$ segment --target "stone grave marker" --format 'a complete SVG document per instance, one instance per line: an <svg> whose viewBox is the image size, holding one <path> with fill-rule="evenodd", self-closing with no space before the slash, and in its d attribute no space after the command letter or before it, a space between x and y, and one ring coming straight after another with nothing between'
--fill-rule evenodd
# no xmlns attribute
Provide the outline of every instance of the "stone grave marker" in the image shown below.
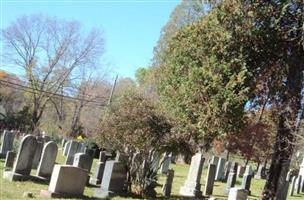
<svg viewBox="0 0 304 200"><path fill-rule="evenodd" d="M51 141L49 141L44 145L40 162L39 163L37 171L37 176L42 178L43 179L47 180L51 177L52 173L55 163L58 151L58 148L55 142Z"/></svg>
<svg viewBox="0 0 304 200"><path fill-rule="evenodd" d="M237 188L231 188L229 192L228 200L247 200L247 191L243 189Z"/></svg>
<svg viewBox="0 0 304 200"><path fill-rule="evenodd" d="M69 141L65 142L65 143L63 151L63 156L67 156L70 146L72 142L73 141Z"/></svg>
<svg viewBox="0 0 304 200"><path fill-rule="evenodd" d="M37 141L35 137L31 135L26 135L22 140L19 148L16 160L13 167L12 171L4 171L3 177L11 181L16 180L26 180L31 177L30 176L31 169L32 165L32 161L34 156L37 144Z"/></svg>
<svg viewBox="0 0 304 200"><path fill-rule="evenodd" d="M246 168L246 166L239 165L237 171L237 177L242 178Z"/></svg>
<svg viewBox="0 0 304 200"><path fill-rule="evenodd" d="M43 148L44 144L44 139L42 137L38 137L36 138L37 140L37 145L36 149L32 163L32 167L33 169L37 169L39 163L41 158Z"/></svg>
<svg viewBox="0 0 304 200"><path fill-rule="evenodd" d="M171 193L172 186L174 175L174 170L170 169L169 169L167 173L166 180L166 181L162 188L163 193L165 197L170 197Z"/></svg>
<svg viewBox="0 0 304 200"><path fill-rule="evenodd" d="M289 191L289 195L292 196L294 195L295 187L295 185L297 177L295 176L293 176L292 179L291 183L291 187Z"/></svg>
<svg viewBox="0 0 304 200"><path fill-rule="evenodd" d="M15 152L11 151L8 151L6 157L4 165L4 168L12 168L14 163L15 156L16 156Z"/></svg>
<svg viewBox="0 0 304 200"><path fill-rule="evenodd" d="M229 173L227 182L225 190L225 194L229 194L230 189L234 187L235 186L237 173L238 164L237 162L233 162L231 165L230 171Z"/></svg>
<svg viewBox="0 0 304 200"><path fill-rule="evenodd" d="M208 169L208 170L206 178L206 182L205 186L204 195L209 196L210 194L211 196L213 192L214 180L215 180L216 166L215 164L209 164Z"/></svg>
<svg viewBox="0 0 304 200"><path fill-rule="evenodd" d="M105 166L106 158L107 160L106 156L106 152L105 151L101 151L100 154L99 158L99 162L97 163L95 171L93 175L90 179L90 183L94 185L100 184L103 176Z"/></svg>
<svg viewBox="0 0 304 200"><path fill-rule="evenodd" d="M171 156L172 154L165 153L164 155L162 164L160 168L160 172L163 174L167 174L167 173L169 169L169 167L171 163Z"/></svg>
<svg viewBox="0 0 304 200"><path fill-rule="evenodd" d="M219 160L216 172L215 180L220 181L224 180L225 179L224 174L224 170L226 161L227 160L223 158L219 158Z"/></svg>
<svg viewBox="0 0 304 200"><path fill-rule="evenodd" d="M251 171L251 166L249 165L247 165L245 171L245 173L244 173L242 182L241 189L245 189L250 196L251 193L250 188L252 176L251 173L252 169Z"/></svg>
<svg viewBox="0 0 304 200"><path fill-rule="evenodd" d="M83 153L76 153L74 157L73 166L78 167L79 167L88 171L89 174L92 166L93 160L93 158L87 154Z"/></svg>
<svg viewBox="0 0 304 200"><path fill-rule="evenodd" d="M107 161L105 167L103 177L102 179L100 188L96 189L95 190L93 195L94 197L105 198L109 196L125 193L126 189L126 184L127 172L125 164L121 162L113 160L111 161Z"/></svg>
<svg viewBox="0 0 304 200"><path fill-rule="evenodd" d="M80 146L78 142L76 141L71 141L71 143L70 143L68 151L66 160L65 164L68 165L72 165L74 160L74 155L80 150L79 146Z"/></svg>
<svg viewBox="0 0 304 200"><path fill-rule="evenodd" d="M5 158L8 151L12 151L13 150L13 146L15 135L14 133L6 130L4 130L4 131L1 138L1 143L0 154L0 158Z"/></svg>
<svg viewBox="0 0 304 200"><path fill-rule="evenodd" d="M227 161L225 164L224 173L224 178L223 182L227 182L230 170L232 163L231 161Z"/></svg>
<svg viewBox="0 0 304 200"><path fill-rule="evenodd" d="M69 165L55 165L53 171L48 189L47 191L45 190L41 190L40 195L44 197L65 198L81 197L83 194L85 187L87 179L88 174L87 170Z"/></svg>
<svg viewBox="0 0 304 200"><path fill-rule="evenodd" d="M204 159L201 153L196 153L192 158L190 167L187 178L184 184L181 188L180 190L180 194L181 196L190 197L201 197L202 195L202 193L200 189L201 187L200 181L203 167Z"/></svg>
<svg viewBox="0 0 304 200"><path fill-rule="evenodd" d="M265 172L264 166L260 165L258 168L256 175L253 177L256 179L261 179L265 178L265 174L264 176Z"/></svg>

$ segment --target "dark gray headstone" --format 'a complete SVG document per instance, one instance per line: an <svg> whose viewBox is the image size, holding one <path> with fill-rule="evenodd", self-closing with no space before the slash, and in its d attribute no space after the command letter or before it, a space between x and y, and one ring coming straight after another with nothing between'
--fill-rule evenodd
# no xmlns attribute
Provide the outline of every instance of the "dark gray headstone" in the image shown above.
<svg viewBox="0 0 304 200"><path fill-rule="evenodd" d="M233 162L231 165L230 171L229 173L227 182L225 190L225 194L229 194L229 190L235 186L237 173L238 164L237 162Z"/></svg>
<svg viewBox="0 0 304 200"><path fill-rule="evenodd" d="M226 159L222 158L219 158L219 160L216 172L215 180L220 181L224 180L225 179L224 175L225 176L224 168L225 168Z"/></svg>
<svg viewBox="0 0 304 200"><path fill-rule="evenodd" d="M76 141L69 141L72 143L70 143L68 151L66 160L65 164L68 165L72 165L74 160L74 155L79 152L80 148L78 147L80 146L78 142Z"/></svg>
<svg viewBox="0 0 304 200"><path fill-rule="evenodd" d="M8 151L12 151L13 150L13 146L15 135L14 133L6 130L4 130L4 131L1 138L1 143L0 154L0 158L5 158Z"/></svg>
<svg viewBox="0 0 304 200"><path fill-rule="evenodd" d="M225 164L224 173L224 177L223 182L227 182L230 170L232 163L233 162L227 161Z"/></svg>
<svg viewBox="0 0 304 200"><path fill-rule="evenodd" d="M40 161L43 149L44 143L43 144L43 139L41 140L37 140L37 145L36 149L32 163L32 167L33 169L37 169L38 165Z"/></svg>
<svg viewBox="0 0 304 200"><path fill-rule="evenodd" d="M167 173L169 169L169 167L171 163L171 154L165 153L163 159L162 164L160 168L160 172L163 174L167 174Z"/></svg>
<svg viewBox="0 0 304 200"><path fill-rule="evenodd" d="M8 151L6 157L4 165L5 168L12 168L14 163L14 161L16 154L12 151Z"/></svg>
<svg viewBox="0 0 304 200"><path fill-rule="evenodd" d="M78 167L79 167L88 171L89 173L90 171L92 166L93 160L93 158L87 154L83 153L76 153L74 157L73 166Z"/></svg>
<svg viewBox="0 0 304 200"><path fill-rule="evenodd" d="M264 179L265 177L265 170L264 166L260 165L258 168L256 175L253 177L256 179Z"/></svg>
<svg viewBox="0 0 304 200"><path fill-rule="evenodd" d="M165 197L170 197L171 193L172 186L174 175L174 170L170 169L169 169L167 173L166 181L164 185L163 186L162 190Z"/></svg>
<svg viewBox="0 0 304 200"><path fill-rule="evenodd" d="M204 195L212 195L213 191L214 182L215 178L216 170L216 165L214 164L209 164L208 169L206 180L205 188L204 193Z"/></svg>
<svg viewBox="0 0 304 200"><path fill-rule="evenodd" d="M295 185L297 177L295 175L293 178L292 176L291 186L289 191L289 195L292 196L294 195L295 187Z"/></svg>
<svg viewBox="0 0 304 200"><path fill-rule="evenodd" d="M244 189L248 192L249 196L251 192L250 189L251 181L252 177L251 172L251 166L247 165L245 171L245 173L244 173L242 182L241 189Z"/></svg>

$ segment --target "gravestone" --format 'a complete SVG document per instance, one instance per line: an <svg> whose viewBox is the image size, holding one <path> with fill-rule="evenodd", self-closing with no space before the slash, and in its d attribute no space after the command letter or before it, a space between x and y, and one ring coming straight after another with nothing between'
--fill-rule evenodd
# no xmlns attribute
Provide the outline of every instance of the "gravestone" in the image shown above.
<svg viewBox="0 0 304 200"><path fill-rule="evenodd" d="M43 139L42 137L38 137L36 138L37 140L37 144L36 149L32 163L32 167L33 169L37 169L38 165L40 161L43 149L44 144Z"/></svg>
<svg viewBox="0 0 304 200"><path fill-rule="evenodd" d="M12 171L5 171L3 177L11 181L16 180L25 180L29 178L30 176L31 169L32 165L32 162L36 148L37 144L37 141L35 137L31 135L27 135L22 139L18 152L16 160L13 167Z"/></svg>
<svg viewBox="0 0 304 200"><path fill-rule="evenodd" d="M125 164L122 162L117 161L113 160L114 161L107 161L105 167L103 176L100 188L96 189L95 190L93 195L94 197L105 198L109 196L121 194L124 194L126 190L126 184L127 172Z"/></svg>
<svg viewBox="0 0 304 200"><path fill-rule="evenodd" d="M237 177L242 178L245 171L246 166L239 165L237 171Z"/></svg>
<svg viewBox="0 0 304 200"><path fill-rule="evenodd" d="M105 162L98 162L96 166L96 167L95 171L93 175L90 179L90 183L94 185L100 184L103 176L105 166Z"/></svg>
<svg viewBox="0 0 304 200"><path fill-rule="evenodd" d="M296 180L295 183L295 193L298 194L301 192L302 187L301 182L302 184L302 177L303 176L299 175Z"/></svg>
<svg viewBox="0 0 304 200"><path fill-rule="evenodd" d="M4 168L11 168L13 167L14 161L16 154L12 151L8 151L6 157L4 165Z"/></svg>
<svg viewBox="0 0 304 200"><path fill-rule="evenodd" d="M155 173L156 175L159 166L160 160L161 159L160 155L157 151L153 151L151 154L151 158L150 156L151 160L152 164L151 163L151 168L154 174Z"/></svg>
<svg viewBox="0 0 304 200"><path fill-rule="evenodd" d="M51 177L52 173L55 163L58 151L58 148L55 142L51 141L49 141L44 145L40 162L39 163L37 171L37 176L42 178L43 179L47 180Z"/></svg>
<svg viewBox="0 0 304 200"><path fill-rule="evenodd" d="M231 161L227 161L225 164L224 174L224 178L223 182L227 182L230 170L232 163Z"/></svg>
<svg viewBox="0 0 304 200"><path fill-rule="evenodd" d="M12 151L13 150L13 146L15 134L12 132L5 130L4 131L1 138L1 143L0 154L0 158L5 158L8 151Z"/></svg>
<svg viewBox="0 0 304 200"><path fill-rule="evenodd" d="M68 154L69 149L72 142L73 141L67 141L64 146L63 152L63 156L67 156Z"/></svg>
<svg viewBox="0 0 304 200"><path fill-rule="evenodd" d="M242 182L241 189L245 189L250 196L251 193L250 188L252 176L251 173L252 169L251 171L251 166L247 165L246 168L245 173L244 173Z"/></svg>
<svg viewBox="0 0 304 200"><path fill-rule="evenodd" d="M63 138L61 142L61 147L64 148L67 141L67 140Z"/></svg>
<svg viewBox="0 0 304 200"><path fill-rule="evenodd" d="M180 190L180 194L181 196L192 197L201 197L202 195L202 193L200 189L201 187L200 181L203 167L204 159L201 153L196 153L192 158L190 167L187 178L184 184L181 188Z"/></svg>
<svg viewBox="0 0 304 200"><path fill-rule="evenodd" d="M237 188L231 188L229 192L228 200L247 200L247 191L243 189Z"/></svg>
<svg viewBox="0 0 304 200"><path fill-rule="evenodd" d="M295 187L295 185L297 177L296 176L292 177L291 186L291 187L289 191L289 195L292 196L294 195Z"/></svg>
<svg viewBox="0 0 304 200"><path fill-rule="evenodd" d="M106 152L104 151L100 151L99 156L99 162L105 162L107 159Z"/></svg>
<svg viewBox="0 0 304 200"><path fill-rule="evenodd" d="M290 173L293 173L289 170L286 176L286 180L287 182L291 182L292 178L292 174Z"/></svg>
<svg viewBox="0 0 304 200"><path fill-rule="evenodd" d="M237 173L238 164L237 162L233 162L231 165L230 170L228 177L228 178L225 190L225 194L229 194L230 189L234 187L235 186Z"/></svg>
<svg viewBox="0 0 304 200"><path fill-rule="evenodd" d="M264 176L265 172L264 166L260 165L258 168L256 175L253 177L256 179L261 179L265 178L265 174Z"/></svg>
<svg viewBox="0 0 304 200"><path fill-rule="evenodd" d="M215 156L212 156L212 157L209 163L211 164L215 164L217 168L217 166L219 161L219 157Z"/></svg>
<svg viewBox="0 0 304 200"><path fill-rule="evenodd" d="M302 177L302 182L301 186L302 184L301 192L304 192L304 157L303 155L303 159L301 164L300 165L299 175L303 176Z"/></svg>
<svg viewBox="0 0 304 200"><path fill-rule="evenodd" d="M209 164L208 169L207 175L206 178L206 182L205 186L204 195L212 195L213 191L214 181L215 180L216 166L215 164Z"/></svg>
<svg viewBox="0 0 304 200"><path fill-rule="evenodd" d="M80 146L78 142L76 141L71 141L71 143L70 143L68 151L66 160L65 164L68 165L72 165L74 160L74 155L80 150L79 146Z"/></svg>
<svg viewBox="0 0 304 200"><path fill-rule="evenodd" d="M169 169L169 167L171 163L171 154L169 154L165 153L164 156L162 164L160 168L160 172L163 174L167 174L167 173Z"/></svg>
<svg viewBox="0 0 304 200"><path fill-rule="evenodd" d="M74 157L73 166L78 167L79 167L88 171L89 174L92 166L93 160L93 158L92 157L84 153L76 153Z"/></svg>
<svg viewBox="0 0 304 200"><path fill-rule="evenodd" d="M53 171L50 182L48 190L49 191L43 190L39 194L44 197L65 198L80 197L82 196L84 191L87 179L88 173L87 171L81 168L76 167L69 165L55 165Z"/></svg>
<svg viewBox="0 0 304 200"><path fill-rule="evenodd" d="M170 197L171 193L172 186L174 175L174 170L170 169L169 169L167 173L166 181L162 188L163 193L165 197Z"/></svg>
<svg viewBox="0 0 304 200"><path fill-rule="evenodd" d="M219 160L216 172L215 180L219 181L224 180L225 176L224 178L224 170L226 161L227 160L223 158L219 158Z"/></svg>
<svg viewBox="0 0 304 200"><path fill-rule="evenodd" d="M94 159L95 151L96 150L92 149L85 147L84 149L84 153L88 155L93 159Z"/></svg>

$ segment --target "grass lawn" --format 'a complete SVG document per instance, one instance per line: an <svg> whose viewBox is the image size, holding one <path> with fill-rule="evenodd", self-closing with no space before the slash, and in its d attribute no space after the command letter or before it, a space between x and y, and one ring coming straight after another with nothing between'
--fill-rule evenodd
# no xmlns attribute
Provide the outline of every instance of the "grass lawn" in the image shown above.
<svg viewBox="0 0 304 200"><path fill-rule="evenodd" d="M32 192L34 196L34 199L45 199L38 196L41 189L47 190L48 186L47 184L35 183L31 181L19 182L10 182L3 179L3 170L4 160L0 160L0 168L1 172L0 179L0 200L12 199L17 200L26 198L22 197L24 192ZM178 194L180 188L183 184L187 175L189 167L188 165L171 165L174 170L175 170L175 174L172 189L172 197L169 199L179 199ZM251 195L248 199L258 199L264 185L265 180L258 180L252 179L251 186ZM225 184L220 182L215 182L214 189L213 193L215 197L222 199L227 199L227 196L223 195ZM157 188L159 199L163 199L161 196L161 186L165 180L165 176L159 175L158 183L161 184ZM86 187L84 195L88 197L84 199L96 199L91 197L95 188L92 187ZM56 162L59 163L63 163L66 158L62 156L62 152L63 151L59 150ZM202 186L202 192L204 189L204 185L207 168L204 168L201 180ZM289 197L288 200L300 200L304 199L304 194L292 197ZM122 197L114 197L110 199L116 200L127 199L137 199L133 197L126 198ZM240 186L241 182L241 179L237 179L237 186ZM93 170L95 169L96 163L96 158L93 164ZM36 170L32 170L32 174L36 174Z"/></svg>

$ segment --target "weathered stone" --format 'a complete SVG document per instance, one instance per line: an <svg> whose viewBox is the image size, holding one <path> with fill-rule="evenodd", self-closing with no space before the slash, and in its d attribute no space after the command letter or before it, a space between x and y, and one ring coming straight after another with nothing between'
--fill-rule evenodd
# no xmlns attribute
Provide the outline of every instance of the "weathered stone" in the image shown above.
<svg viewBox="0 0 304 200"><path fill-rule="evenodd" d="M8 151L12 151L13 149L13 144L15 136L16 135L12 132L5 130L4 131L1 138L1 143L0 154L0 158L5 158Z"/></svg>
<svg viewBox="0 0 304 200"><path fill-rule="evenodd" d="M54 166L58 151L58 148L55 142L51 141L48 141L44 146L42 153L41 159L39 165L38 164L37 176L42 177L46 179L48 179L51 177Z"/></svg>
<svg viewBox="0 0 304 200"><path fill-rule="evenodd" d="M80 146L78 142L76 141L71 141L70 146L69 144L69 149L67 155L67 156L65 164L68 165L72 165L74 160L74 155L79 152L80 148L78 147Z"/></svg>
<svg viewBox="0 0 304 200"><path fill-rule="evenodd" d="M42 190L40 193L41 196L46 197L54 197L58 198L65 197L63 198L81 197L83 194L85 187L87 179L88 174L87 170L69 165L55 165L53 171L50 182L49 186L48 191Z"/></svg>
<svg viewBox="0 0 304 200"><path fill-rule="evenodd" d="M202 195L202 193L200 189L201 187L200 181L203 167L204 159L201 153L196 153L192 158L190 167L187 178L184 184L181 188L180 190L180 194L181 196L192 197L201 197Z"/></svg>
<svg viewBox="0 0 304 200"><path fill-rule="evenodd" d="M37 140L37 145L36 149L32 163L32 167L33 169L37 169L38 165L40 161L43 149L44 143L43 144L43 140L42 138Z"/></svg>
<svg viewBox="0 0 304 200"><path fill-rule="evenodd" d="M299 175L296 180L295 185L295 193L298 194L301 192L302 187L301 183L302 185L302 177L303 176Z"/></svg>
<svg viewBox="0 0 304 200"><path fill-rule="evenodd" d="M227 161L225 164L224 174L224 178L223 182L227 182L230 170L232 163L233 162Z"/></svg>
<svg viewBox="0 0 304 200"><path fill-rule="evenodd" d="M213 191L214 181L215 180L216 166L215 164L209 164L208 169L207 175L206 178L206 182L205 186L204 195L212 195Z"/></svg>
<svg viewBox="0 0 304 200"><path fill-rule="evenodd" d="M61 147L64 148L67 141L67 140L63 138L61 142Z"/></svg>
<svg viewBox="0 0 304 200"><path fill-rule="evenodd" d="M295 185L297 177L295 175L293 178L292 176L291 186L289 191L289 195L292 196L294 195Z"/></svg>
<svg viewBox="0 0 304 200"><path fill-rule="evenodd" d="M247 197L248 195L246 190L237 188L231 188L229 192L228 200L247 200Z"/></svg>
<svg viewBox="0 0 304 200"><path fill-rule="evenodd" d="M234 187L236 182L236 179L238 164L237 162L233 162L231 165L231 166L227 182L225 190L225 194L229 194L230 189Z"/></svg>
<svg viewBox="0 0 304 200"><path fill-rule="evenodd" d="M209 163L211 164L215 164L217 168L219 160L219 157L216 156L212 156L212 157Z"/></svg>
<svg viewBox="0 0 304 200"><path fill-rule="evenodd" d="M245 171L245 168L247 167L240 165L239 164L237 171L237 177L242 178Z"/></svg>
<svg viewBox="0 0 304 200"><path fill-rule="evenodd" d="M245 173L244 173L242 182L241 189L245 189L250 196L251 191L250 190L251 181L252 177L251 173L252 169L251 171L251 166L247 165L246 168Z"/></svg>
<svg viewBox="0 0 304 200"><path fill-rule="evenodd" d="M90 171L92 166L93 160L93 158L87 154L83 153L76 153L74 157L73 166L78 167L79 167L88 171L89 173Z"/></svg>
<svg viewBox="0 0 304 200"><path fill-rule="evenodd" d="M72 142L73 141L67 141L64 146L63 152L63 156L67 156L68 154L69 149Z"/></svg>
<svg viewBox="0 0 304 200"><path fill-rule="evenodd" d="M163 174L167 174L167 173L169 169L169 167L171 163L171 154L165 153L163 159L162 164L160 168L160 172Z"/></svg>
<svg viewBox="0 0 304 200"><path fill-rule="evenodd" d="M95 171L92 177L91 176L89 183L95 185L100 184L103 176L105 166L105 162L100 162L98 163L97 163Z"/></svg>
<svg viewBox="0 0 304 200"><path fill-rule="evenodd" d="M264 166L260 165L255 176L253 177L256 179L264 179L265 177L265 170Z"/></svg>
<svg viewBox="0 0 304 200"><path fill-rule="evenodd" d="M8 151L6 157L4 165L4 168L11 168L13 167L14 161L16 154L12 151Z"/></svg>
<svg viewBox="0 0 304 200"><path fill-rule="evenodd" d="M12 171L5 171L3 177L11 181L16 180L24 180L28 179L31 171L32 162L36 148L37 144L37 141L35 137L31 135L27 135L22 139L17 156L16 161L14 164Z"/></svg>
<svg viewBox="0 0 304 200"><path fill-rule="evenodd" d="M162 189L164 196L169 197L170 197L171 193L172 186L174 175L174 170L170 169L169 169L167 173L166 181L165 184L164 184Z"/></svg>
<svg viewBox="0 0 304 200"><path fill-rule="evenodd" d="M219 160L216 172L215 180L221 181L225 179L224 169L225 167L226 159L222 158L219 158Z"/></svg>
<svg viewBox="0 0 304 200"><path fill-rule="evenodd" d="M118 162L114 160L115 161L107 161L105 167L103 176L101 184L101 186L99 189L95 189L93 197L105 198L109 196L118 194L122 194L125 192L126 188L126 183L127 173L125 164L122 162Z"/></svg>
<svg viewBox="0 0 304 200"><path fill-rule="evenodd" d="M95 150L94 149L90 149L86 147L84 149L84 153L88 155L93 159L95 154Z"/></svg>
<svg viewBox="0 0 304 200"><path fill-rule="evenodd" d="M106 152L104 151L100 151L99 156L99 162L105 162L107 159Z"/></svg>

